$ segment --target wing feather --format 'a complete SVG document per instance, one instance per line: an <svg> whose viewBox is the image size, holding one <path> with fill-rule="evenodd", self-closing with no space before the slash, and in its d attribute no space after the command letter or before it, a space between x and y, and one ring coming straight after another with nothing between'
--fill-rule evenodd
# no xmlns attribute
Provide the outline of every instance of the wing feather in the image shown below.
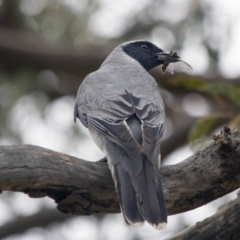
<svg viewBox="0 0 240 240"><path fill-rule="evenodd" d="M127 124L126 125L126 121L110 122L107 120L90 117L89 119L88 117L88 127L92 129L105 136L118 145L122 147L128 151L135 154L139 154L141 150L141 146L139 144L133 136Z"/></svg>
<svg viewBox="0 0 240 240"><path fill-rule="evenodd" d="M107 137L108 139L127 150L130 153L135 154L139 154L143 151L150 159L159 159L155 157L160 154L159 146L159 142L163 135L164 127L164 110L162 100L157 90L152 93L146 94L144 91L135 93L130 93L125 90L120 90L107 94L104 96L95 92L95 97L90 93L91 98L86 94L83 93L78 99L77 105L76 103L74 116L80 119L83 124L88 127ZM135 114L140 123L140 129L142 136L142 144L139 144L138 140L135 139L128 125L128 119ZM84 102L87 104L80 104Z"/></svg>

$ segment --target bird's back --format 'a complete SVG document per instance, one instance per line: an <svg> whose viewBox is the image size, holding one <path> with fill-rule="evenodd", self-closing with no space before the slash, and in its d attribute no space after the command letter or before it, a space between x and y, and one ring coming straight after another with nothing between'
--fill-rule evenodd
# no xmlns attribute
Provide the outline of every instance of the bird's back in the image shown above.
<svg viewBox="0 0 240 240"><path fill-rule="evenodd" d="M107 58L106 60L98 70L88 75L83 82L80 87L78 92L77 101L80 105L84 106L83 111L87 113L89 111L100 109L105 108L103 109L111 108L112 101L118 100L119 96L124 95L127 93L132 97L142 100L142 104L151 104L154 109L163 110L164 107L158 86L155 80L146 70L141 67L141 65L127 56L123 57L128 59L117 59L113 61ZM165 116L163 111L159 111L160 117L159 121L162 122ZM120 117L125 118L126 114ZM115 117L113 114L113 120ZM133 108L136 106L132 106Z"/></svg>
<svg viewBox="0 0 240 240"><path fill-rule="evenodd" d="M123 46L120 46L111 53L98 70L88 75L80 87L78 93L74 113L88 129L97 145L105 152L108 162L119 197L121 209L126 223L131 226L140 226L146 221L153 225L155 228L160 229L166 225L167 217L163 196L159 171L160 163L160 141L164 132L164 120L165 116L163 104L156 81L150 75L142 65L123 51ZM154 55L153 61L157 60Z"/></svg>

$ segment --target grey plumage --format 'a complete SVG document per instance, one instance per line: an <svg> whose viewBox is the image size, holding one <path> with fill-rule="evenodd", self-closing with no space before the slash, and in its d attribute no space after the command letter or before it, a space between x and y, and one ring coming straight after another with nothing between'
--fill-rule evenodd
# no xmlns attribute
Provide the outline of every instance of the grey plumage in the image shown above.
<svg viewBox="0 0 240 240"><path fill-rule="evenodd" d="M107 58L98 70L88 75L80 86L77 97L74 113L74 119L79 118L83 125L88 128L93 139L106 156L120 200L121 209L126 223L131 226L140 226L146 221L158 229L162 229L166 224L167 220L167 216L162 189L159 169L160 167L160 141L163 135L164 129L164 122L165 116L163 103L155 79L147 72L152 68L165 62L156 58L156 53L163 51L151 43L144 41L136 41L122 44L115 49Z"/></svg>

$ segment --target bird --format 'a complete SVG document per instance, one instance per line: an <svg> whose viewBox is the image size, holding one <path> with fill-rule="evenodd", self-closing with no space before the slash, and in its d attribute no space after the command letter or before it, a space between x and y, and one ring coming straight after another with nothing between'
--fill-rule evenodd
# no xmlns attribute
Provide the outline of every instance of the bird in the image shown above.
<svg viewBox="0 0 240 240"><path fill-rule="evenodd" d="M156 80L149 74L149 70L165 63L170 64L172 55L165 52L150 41L142 40L136 40L120 44L114 49L101 65L99 69L89 74L81 84L78 91L74 108L74 122L78 118L85 127L88 128L90 134L97 146L105 153L119 199L121 211L126 225L130 227L141 227L146 221L156 229L161 230L165 228L167 224L167 214L161 181L160 166L161 162L160 141L163 138L165 126L165 113L164 106Z"/></svg>

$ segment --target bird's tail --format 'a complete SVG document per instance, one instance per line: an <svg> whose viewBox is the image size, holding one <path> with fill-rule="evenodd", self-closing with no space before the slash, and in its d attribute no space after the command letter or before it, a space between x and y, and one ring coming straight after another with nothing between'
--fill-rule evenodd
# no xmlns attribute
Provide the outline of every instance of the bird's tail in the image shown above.
<svg viewBox="0 0 240 240"><path fill-rule="evenodd" d="M159 169L148 160L145 154L143 154L136 157L130 156L119 147L117 147L119 151L114 151L118 158L121 157L117 164L112 165L112 161L108 160L119 196L121 208L126 224L133 227L137 227L143 225L146 220L150 224L155 228L160 230L166 227L167 219L167 215L164 200Z"/></svg>

